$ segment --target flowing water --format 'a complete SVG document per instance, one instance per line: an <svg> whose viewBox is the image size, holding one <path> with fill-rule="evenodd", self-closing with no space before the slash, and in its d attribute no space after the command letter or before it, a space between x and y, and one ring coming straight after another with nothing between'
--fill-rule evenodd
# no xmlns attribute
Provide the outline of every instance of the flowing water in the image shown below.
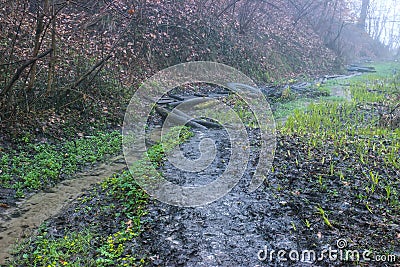
<svg viewBox="0 0 400 267"><path fill-rule="evenodd" d="M17 241L30 236L37 227L41 225L45 220L56 214L66 205L71 201L76 198L84 191L90 189L93 184L100 182L105 178L110 176L114 173L119 171L126 167L125 161L122 156L118 156L109 160L108 162L98 166L95 170L84 173L79 173L71 179L62 182L47 192L40 192L25 200L17 204L17 207L11 208L1 215L0 220L0 264L4 264L6 258L10 256L10 252Z"/></svg>

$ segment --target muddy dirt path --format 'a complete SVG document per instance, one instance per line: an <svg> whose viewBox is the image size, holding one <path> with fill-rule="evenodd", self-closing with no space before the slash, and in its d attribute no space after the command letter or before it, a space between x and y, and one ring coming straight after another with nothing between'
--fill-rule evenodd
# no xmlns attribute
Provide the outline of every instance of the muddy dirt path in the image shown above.
<svg viewBox="0 0 400 267"><path fill-rule="evenodd" d="M248 189L257 161L257 142L259 138L257 130L249 130L251 142L255 145L250 157L245 174L233 190L224 197L208 205L192 208L188 208L172 206L156 201L149 208L149 214L144 217L146 229L139 240L140 245L139 254L146 255L151 259L150 266L256 266L262 264L257 253L266 246L270 248L278 248L290 250L297 249L296 237L292 230L292 224L301 223L292 214L291 208L287 206L272 194L267 183L253 193L248 193ZM167 161L161 169L166 179L183 186L197 186L207 184L211 182L223 173L229 160L231 151L229 137L225 130L218 129L210 129L206 130L195 130L195 136L181 146L181 152L191 160L200 157L199 144L202 138L209 138L215 140L217 155L208 168L200 172L186 172L178 169Z"/></svg>
<svg viewBox="0 0 400 267"><path fill-rule="evenodd" d="M18 204L17 207L8 209L5 213L0 214L0 264L4 264L7 257L9 257L11 251L17 240L28 237L37 227L47 219L56 214L67 204L72 200L76 198L84 191L90 189L92 185L101 181L105 178L110 176L114 173L121 170L127 166L122 155L111 159L106 163L100 165L94 170L77 174L73 178L62 182L47 192L40 192L25 200Z"/></svg>
<svg viewBox="0 0 400 267"><path fill-rule="evenodd" d="M268 176L262 187L250 194L247 190L258 161L257 146L258 135L257 130L248 129L250 138L253 145L245 174L233 190L222 198L206 206L190 208L172 206L156 201L149 207L149 213L143 218L146 222L145 229L139 241L140 247L137 253L150 258L149 266L286 266L284 262L278 262L276 256L265 255L265 247L269 253L273 250L301 251L300 238L293 227L303 223L290 206L286 204L285 197L275 195L276 190L271 190L275 183L272 176ZM229 135L222 129L212 129L204 130L196 129L194 137L179 147L186 157L193 160L200 157L199 143L204 138L209 138L215 141L217 154L207 169L200 172L186 172L178 169L167 161L161 170L164 175L169 181L182 186L198 186L210 183L224 172L231 155ZM343 98L347 101L351 101L351 96L348 90L341 86L335 86L330 95ZM309 266L307 262L291 262L291 266Z"/></svg>

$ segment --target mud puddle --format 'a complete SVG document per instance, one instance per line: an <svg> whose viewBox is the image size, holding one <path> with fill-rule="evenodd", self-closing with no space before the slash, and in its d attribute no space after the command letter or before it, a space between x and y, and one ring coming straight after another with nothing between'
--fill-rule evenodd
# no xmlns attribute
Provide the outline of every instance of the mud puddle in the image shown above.
<svg viewBox="0 0 400 267"><path fill-rule="evenodd" d="M10 256L11 250L18 240L28 237L33 233L35 229L43 223L47 219L55 215L72 200L78 197L84 191L89 189L92 185L101 181L105 178L110 176L114 173L126 167L126 164L122 155L113 158L91 171L77 174L73 179L65 180L53 188L46 192L40 192L17 204L17 207L10 208L0 215L0 264L4 264L6 259Z"/></svg>

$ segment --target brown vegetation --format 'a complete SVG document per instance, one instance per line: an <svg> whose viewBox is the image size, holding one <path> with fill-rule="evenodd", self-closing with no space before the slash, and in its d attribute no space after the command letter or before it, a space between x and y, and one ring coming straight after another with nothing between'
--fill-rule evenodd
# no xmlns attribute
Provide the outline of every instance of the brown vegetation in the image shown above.
<svg viewBox="0 0 400 267"><path fill-rule="evenodd" d="M0 108L2 120L16 119L18 114L35 113L39 110L49 110L55 108L57 112L69 109L87 112L91 110L103 110L106 105L109 113L120 112L120 105L109 105L110 99L120 104L125 97L120 88L135 88L147 77L161 69L182 62L200 60L209 60L221 62L237 68L260 82L273 82L285 77L290 78L300 75L315 75L336 68L342 63L343 53L342 27L340 21L346 11L344 1L340 0L317 3L297 0L287 1L224 0L152 1L139 0L99 1L61 1L51 0L37 1L20 0L14 1L2 0L0 8Z"/></svg>

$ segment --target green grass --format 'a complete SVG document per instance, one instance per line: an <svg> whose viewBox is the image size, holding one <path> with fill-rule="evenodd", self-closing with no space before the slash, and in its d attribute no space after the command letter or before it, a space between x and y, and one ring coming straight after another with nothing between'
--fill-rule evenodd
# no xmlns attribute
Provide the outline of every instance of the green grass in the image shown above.
<svg viewBox="0 0 400 267"><path fill-rule="evenodd" d="M111 203L115 203L118 205L112 205L114 216L123 218L124 223L112 234L104 236L100 233L108 229L97 229L96 227L104 227L100 221L96 224L87 226L82 230L67 230L65 235L58 237L49 234L49 225L43 224L38 231L37 235L19 245L16 249L16 257L9 266L139 266L144 263L144 259L139 258L132 253L131 249L133 240L141 233L141 217L146 214L146 205L148 198L147 194L139 187L128 171L124 171L109 178L100 184L100 193L109 195ZM90 195L90 199L86 198L81 203L85 209L99 208L88 203L94 198L98 197L99 192L95 192ZM108 215L98 214L99 218L103 217ZM105 203L99 202L100 206Z"/></svg>
<svg viewBox="0 0 400 267"><path fill-rule="evenodd" d="M324 150L326 146L334 146L334 152L333 157L342 157L341 161L354 160L353 165L363 170L365 178L361 180L364 190L362 195L367 197L374 194L387 201L389 206L396 209L399 203L397 199L399 180L380 172L380 168L384 167L395 172L400 169L400 128L393 129L389 126L380 124L380 113L383 108L389 110L397 104L400 94L400 75L394 76L391 71L395 66L400 69L400 65L390 64L386 65L377 65L378 73L357 76L347 80L330 81L325 87L333 86L339 83L348 85L352 97L350 101L332 101L332 99L323 98L311 104L306 108L302 107L294 109L293 114L288 117L286 123L279 128L281 135L296 136L302 138L310 151L315 149ZM354 175L351 170L347 171L338 170L335 165L330 165L330 176L338 176L342 181L344 176L350 177ZM293 104L287 104L292 108L303 102L299 100ZM309 157L316 156L310 153Z"/></svg>
<svg viewBox="0 0 400 267"><path fill-rule="evenodd" d="M396 88L393 87L395 82L399 83L400 64L396 62L383 62L379 63L364 64L367 66L372 66L376 68L377 73L366 73L362 75L354 76L350 78L346 79L332 79L323 84L314 84L315 89L323 93L330 94L332 87L339 86L347 86L358 89L362 88L367 89L371 89L371 87L381 87L385 86L385 90L394 93L399 92L399 86ZM336 102L344 100L343 98L334 97L328 96L324 96L316 99L310 99L310 101L306 98L302 99L302 98L294 100L284 104L287 106L294 106L289 109L294 110L298 106L303 107L296 103L305 101L308 102ZM379 94L383 91L375 92L375 96L382 99L382 94ZM358 92L351 91L352 97L357 96ZM394 73L393 70L397 70L397 74ZM278 113L277 112L279 118L279 111ZM371 94L368 96L371 97Z"/></svg>
<svg viewBox="0 0 400 267"><path fill-rule="evenodd" d="M61 180L63 175L70 175L77 171L82 166L100 161L109 156L121 152L121 134L117 131L108 133L98 133L97 135L72 141L69 141L59 145L41 144L36 144L28 143L17 151L4 152L0 152L0 186L15 189L18 197L22 197L25 192L41 189L52 185Z"/></svg>
<svg viewBox="0 0 400 267"><path fill-rule="evenodd" d="M293 201L297 214L304 223L296 226L299 232L312 239L318 231L326 234L322 239L325 244L335 242L338 232L342 236L348 237L352 247L360 250L367 249L377 254L390 255L395 252L397 243L393 238L400 213L399 189L400 185L400 128L384 122L382 114L388 114L400 101L400 76L398 71L394 76L393 68L400 69L400 64L391 64L374 65L379 72L340 80L332 80L321 86L323 90L329 91L334 87L342 87L350 91L351 98L323 97L310 102L307 107L302 105L306 99L300 99L290 102L280 103L274 114L289 115L285 123L278 126L277 149L278 160L274 162L273 171L277 181L276 194L281 196L286 201Z"/></svg>
<svg viewBox="0 0 400 267"><path fill-rule="evenodd" d="M275 110L273 113L276 120L279 120L287 117L292 114L296 110L305 110L309 104L310 102L315 101L315 100L307 98L299 98L292 101L286 102L279 102L275 104Z"/></svg>
<svg viewBox="0 0 400 267"><path fill-rule="evenodd" d="M325 84L316 84L312 85L312 86L316 93L317 97L307 97L295 96L289 92L289 96L279 98L273 105L273 112L274 118L278 121L283 120L296 111L302 111L306 110L309 104L313 103L338 102L342 102L346 100L346 99L342 97L330 96L331 92L331 87L338 83L332 79ZM282 94L284 95L286 88ZM290 87L287 88L290 89Z"/></svg>

